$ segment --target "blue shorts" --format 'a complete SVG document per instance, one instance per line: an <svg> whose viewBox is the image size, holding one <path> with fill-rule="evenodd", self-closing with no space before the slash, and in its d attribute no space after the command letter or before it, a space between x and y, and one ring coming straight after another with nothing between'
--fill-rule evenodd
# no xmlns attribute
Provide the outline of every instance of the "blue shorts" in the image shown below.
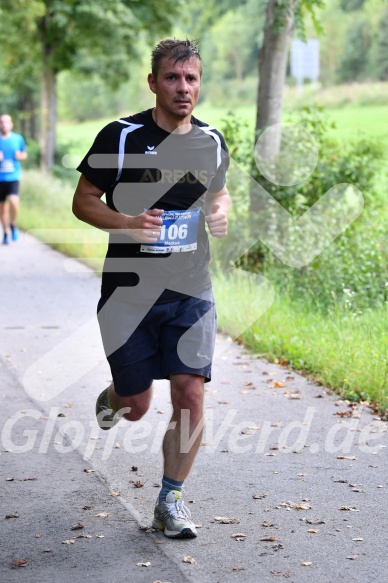
<svg viewBox="0 0 388 583"><path fill-rule="evenodd" d="M0 181L0 203L5 202L6 198L10 195L18 195L19 193L19 181Z"/></svg>
<svg viewBox="0 0 388 583"><path fill-rule="evenodd" d="M197 297L187 297L181 300L153 305L149 310L147 306L120 301L114 298L115 293L109 298L101 297L98 304L98 319L106 356L111 369L115 390L120 396L131 396L146 391L155 379L167 379L174 374L193 374L203 376L206 382L211 381L211 368L216 332L216 314L212 290L208 289Z"/></svg>

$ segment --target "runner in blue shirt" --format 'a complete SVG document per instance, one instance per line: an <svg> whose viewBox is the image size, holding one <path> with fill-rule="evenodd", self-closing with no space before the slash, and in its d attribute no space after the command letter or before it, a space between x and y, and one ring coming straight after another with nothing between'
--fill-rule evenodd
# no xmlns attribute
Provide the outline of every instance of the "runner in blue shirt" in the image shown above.
<svg viewBox="0 0 388 583"><path fill-rule="evenodd" d="M3 113L0 117L0 217L4 232L3 237L3 244L9 244L8 228L10 225L12 240L17 241L19 234L16 225L16 220L19 209L19 185L21 173L21 161L27 159L27 154L23 137L16 133L12 132L13 124L11 116ZM7 200L9 204L9 210L7 206Z"/></svg>

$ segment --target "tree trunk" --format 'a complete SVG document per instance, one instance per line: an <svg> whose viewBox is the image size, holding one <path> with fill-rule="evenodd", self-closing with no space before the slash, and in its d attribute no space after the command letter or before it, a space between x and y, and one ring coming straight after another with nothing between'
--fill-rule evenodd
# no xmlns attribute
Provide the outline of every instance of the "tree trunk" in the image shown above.
<svg viewBox="0 0 388 583"><path fill-rule="evenodd" d="M281 122L283 94L288 58L289 46L294 27L294 20L295 0L288 0L288 4L279 6L278 0L268 0L266 12L266 18L263 44L259 54L259 76L256 123L256 138L262 130L270 126ZM267 139L263 139L263 146L260 153L266 161L278 155L281 139L280 125L279 132L273 134Z"/></svg>
<svg viewBox="0 0 388 583"><path fill-rule="evenodd" d="M257 101L257 109L255 133L255 142L264 129L281 122L283 94L288 58L289 44L293 33L294 23L295 0L288 0L280 5L277 0L267 0L264 37L258 60L259 74ZM263 178L256 165L254 160L251 172L253 178L261 183L265 190L259 192L257 188L252 188L250 195L250 214L253 231L255 218L260 211L267 209L268 199L265 192L270 190L273 185ZM279 125L276 131L267 132L261 139L256 151L260 158L269 165L279 152L281 141L281 126Z"/></svg>
<svg viewBox="0 0 388 583"><path fill-rule="evenodd" d="M54 164L54 158L56 143L56 120L57 114L56 91L56 72L50 64L49 54L49 50L45 50L42 77L41 110L41 169L45 171L51 171Z"/></svg>
<svg viewBox="0 0 388 583"><path fill-rule="evenodd" d="M19 112L23 114L20 121L21 123L21 133L26 139L30 138L36 141L38 140L37 127L37 116L35 100L35 96L31 92L29 89L25 95L21 96L19 108Z"/></svg>

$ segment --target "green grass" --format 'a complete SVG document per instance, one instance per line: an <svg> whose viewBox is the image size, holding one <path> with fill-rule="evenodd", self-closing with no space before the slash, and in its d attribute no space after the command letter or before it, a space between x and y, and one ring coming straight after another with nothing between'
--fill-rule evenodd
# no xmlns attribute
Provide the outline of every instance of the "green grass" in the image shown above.
<svg viewBox="0 0 388 583"><path fill-rule="evenodd" d="M72 213L72 200L74 188L70 185L54 177L36 170L24 171L21 186L22 201L20 214L18 218L18 224L24 230L28 231L53 247L70 256L78 257L93 268L100 272L106 251L108 236L107 234L79 221ZM56 242L52 242L54 237ZM72 242L76 239L77 243Z"/></svg>
<svg viewBox="0 0 388 583"><path fill-rule="evenodd" d="M311 374L314 379L334 389L345 398L352 400L361 400L376 403L383 410L388 409L388 306L377 310L367 312L356 318L342 310L328 317L319 312L304 301L295 302L284 296L276 295L273 305L254 323L247 329L245 323L253 318L256 310L250 308L260 292L244 280L244 286L236 279L232 280L220 274L216 274L213 279L220 328L230 333L234 338L238 337L255 353L270 360L275 360Z"/></svg>
<svg viewBox="0 0 388 583"><path fill-rule="evenodd" d="M361 132L370 137L374 137L388 146L388 124L384 122L388 117L388 105L371 106L365 105L350 105L346 107L328 109L329 118L336 123L336 128L332 130L333 136L341 140L346 140ZM63 122L59 124L58 133L59 142L69 146L67 149L69 153L76 153L83 156L90 147L95 136L102 127L118 117L114 117L78 123ZM226 107L220 108L206 103L197 106L194 113L198 118L219 129L222 125L222 119L227 116L228 112L232 111L243 121L248 123L253 136L256 112L254 105L230 109ZM285 116L289 115L286 111Z"/></svg>

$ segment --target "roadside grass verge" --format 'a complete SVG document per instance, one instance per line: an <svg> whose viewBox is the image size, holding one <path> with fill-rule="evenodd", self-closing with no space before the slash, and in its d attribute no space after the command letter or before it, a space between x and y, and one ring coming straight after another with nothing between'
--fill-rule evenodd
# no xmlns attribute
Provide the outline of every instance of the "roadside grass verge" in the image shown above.
<svg viewBox="0 0 388 583"><path fill-rule="evenodd" d="M72 257L77 257L94 269L101 272L103 259L105 255L108 238L107 234L79 221L72 213L72 200L74 189L71 185L49 174L43 173L37 170L24 171L21 183L21 208L18 223L21 229L28 231L33 235L63 253Z"/></svg>
<svg viewBox="0 0 388 583"><path fill-rule="evenodd" d="M304 299L296 302L285 295L275 294L275 300L271 307L247 329L243 328L247 306L253 305L260 290L244 281L244 288L236 277L232 279L220 273L213 275L213 284L220 328L241 341L257 356L282 363L311 375L313 379L333 389L346 399L353 401L368 401L376 404L380 410L388 410L388 305L368 311L357 317L341 308L327 315L321 313ZM254 321L254 308L249 316Z"/></svg>

